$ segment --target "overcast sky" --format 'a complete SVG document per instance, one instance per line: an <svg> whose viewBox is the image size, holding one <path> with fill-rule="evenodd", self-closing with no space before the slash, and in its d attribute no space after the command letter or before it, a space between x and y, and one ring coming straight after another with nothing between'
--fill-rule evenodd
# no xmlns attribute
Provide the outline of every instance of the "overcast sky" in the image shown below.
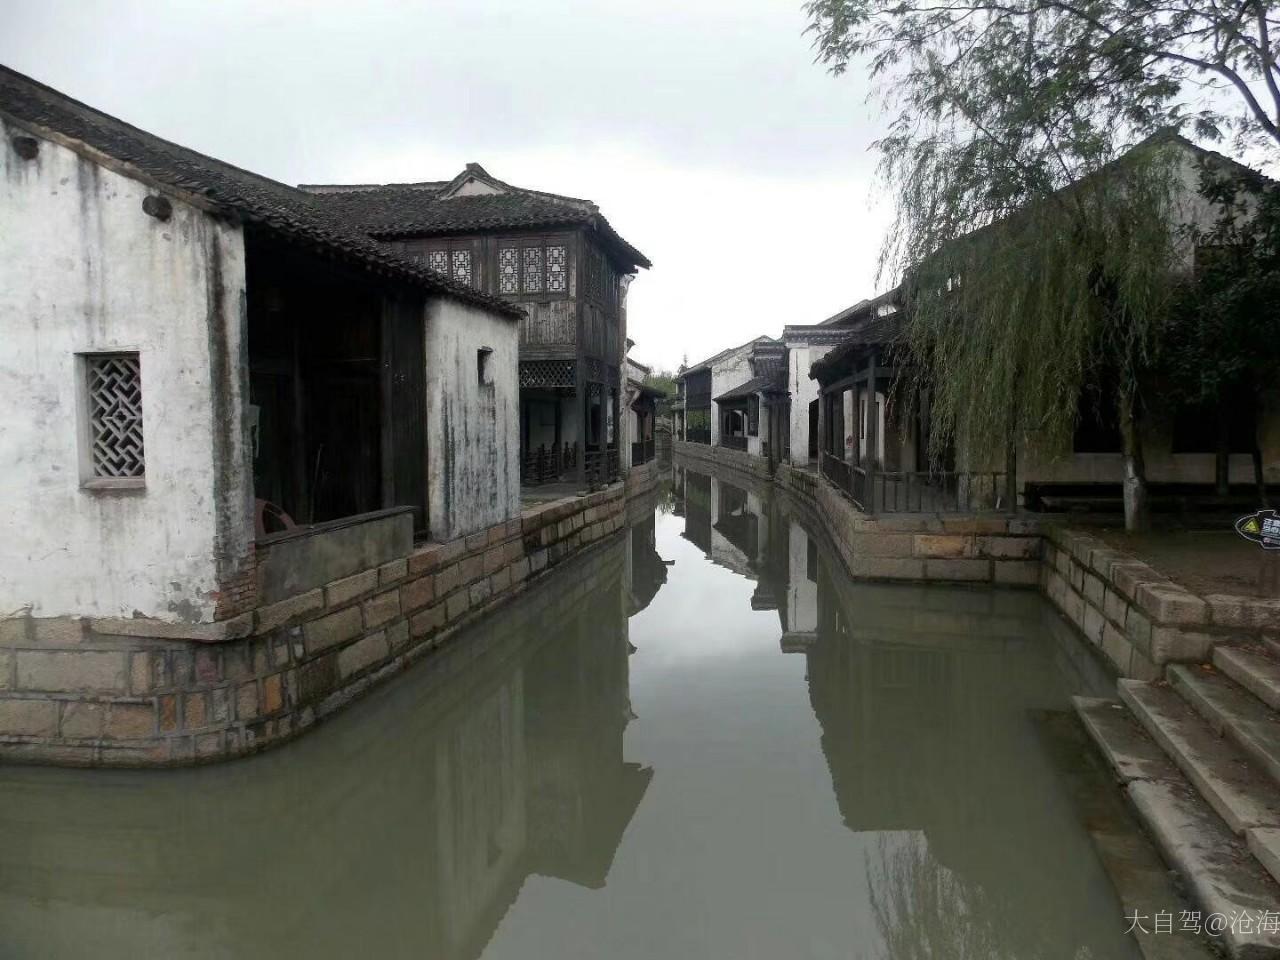
<svg viewBox="0 0 1280 960"><path fill-rule="evenodd" d="M874 292L876 253L890 211L873 197L877 115L862 76L831 77L813 61L800 0L557 0L431 0L427 2L138 2L134 0L0 0L0 62L150 131L284 182L374 182L449 179L471 160L511 183L593 199L618 230L655 263L631 286L628 327L637 360L671 368L792 323L813 323Z"/></svg>

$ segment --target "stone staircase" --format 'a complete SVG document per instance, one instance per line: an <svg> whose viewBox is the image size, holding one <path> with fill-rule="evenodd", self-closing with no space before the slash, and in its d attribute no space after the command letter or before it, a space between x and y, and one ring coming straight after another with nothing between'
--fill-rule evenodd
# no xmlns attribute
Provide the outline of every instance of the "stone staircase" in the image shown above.
<svg viewBox="0 0 1280 960"><path fill-rule="evenodd" d="M1229 922L1219 937L1233 958L1280 958L1280 642L1274 639L1241 640L1216 646L1207 665L1169 664L1161 681L1118 680L1119 700L1075 698L1075 710L1108 761L1154 841L1205 917L1221 913Z"/></svg>

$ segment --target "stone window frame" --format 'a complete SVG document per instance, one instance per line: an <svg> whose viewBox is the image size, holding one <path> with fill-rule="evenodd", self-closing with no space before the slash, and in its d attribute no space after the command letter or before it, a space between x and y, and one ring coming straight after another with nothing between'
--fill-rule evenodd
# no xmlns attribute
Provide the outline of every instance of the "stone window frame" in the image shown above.
<svg viewBox="0 0 1280 960"><path fill-rule="evenodd" d="M140 349L122 347L108 349L83 351L75 353L75 367L80 488L92 492L128 492L144 490L146 486L147 468L146 456L145 377ZM94 394L93 375L98 364L122 360L131 363L136 370L139 394L137 416L139 423L137 431L142 448L138 472L121 475L105 472L95 454L94 441L96 411Z"/></svg>

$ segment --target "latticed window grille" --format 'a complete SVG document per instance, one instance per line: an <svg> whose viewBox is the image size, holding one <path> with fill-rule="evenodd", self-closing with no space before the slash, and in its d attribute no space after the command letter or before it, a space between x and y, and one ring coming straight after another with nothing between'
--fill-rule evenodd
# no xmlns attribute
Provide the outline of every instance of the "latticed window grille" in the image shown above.
<svg viewBox="0 0 1280 960"><path fill-rule="evenodd" d="M114 479L145 477L145 471L140 364L138 353L86 355L85 360L87 387L90 459L92 477Z"/></svg>
<svg viewBox="0 0 1280 960"><path fill-rule="evenodd" d="M573 360L532 360L519 363L520 387L567 387L571 388L575 386L575 365Z"/></svg>
<svg viewBox="0 0 1280 960"><path fill-rule="evenodd" d="M428 261L429 269L445 275L449 275L449 263L448 250L430 250Z"/></svg>
<svg viewBox="0 0 1280 960"><path fill-rule="evenodd" d="M512 246L499 248L499 291L503 294L515 294L519 292L519 272L518 249Z"/></svg>
<svg viewBox="0 0 1280 960"><path fill-rule="evenodd" d="M567 248L563 245L548 245L546 250L547 292L562 293L567 291Z"/></svg>
<svg viewBox="0 0 1280 960"><path fill-rule="evenodd" d="M541 292L544 286L543 265L543 247L525 247L522 252L523 262L523 291L527 293Z"/></svg>
<svg viewBox="0 0 1280 960"><path fill-rule="evenodd" d="M472 280L472 269L471 252L467 250L454 250L452 254L453 270L453 276L455 280L466 285L470 285Z"/></svg>

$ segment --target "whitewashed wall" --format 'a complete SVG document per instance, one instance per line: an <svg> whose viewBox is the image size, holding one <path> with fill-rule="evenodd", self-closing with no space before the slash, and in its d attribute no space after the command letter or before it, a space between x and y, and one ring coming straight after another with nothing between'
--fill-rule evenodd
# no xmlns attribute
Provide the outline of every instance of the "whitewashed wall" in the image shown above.
<svg viewBox="0 0 1280 960"><path fill-rule="evenodd" d="M10 138L27 133L0 123L0 352L0 396L5 397L0 438L0 617L28 610L34 615L148 616L173 621L210 621L220 580L219 559L233 564L247 552L251 537L251 490L244 462L242 331L244 260L241 231L174 200L172 219L163 223L142 212L142 199L155 191L50 142L40 141L37 158L25 161L14 152ZM82 490L77 352L136 351L140 352L147 482L141 491Z"/></svg>
<svg viewBox="0 0 1280 960"><path fill-rule="evenodd" d="M714 398L746 382L752 378L750 359L752 345L748 344L718 361L712 365L712 411L711 440L713 445L721 443L723 413L719 404L714 402Z"/></svg>
<svg viewBox="0 0 1280 960"><path fill-rule="evenodd" d="M518 367L518 324L509 318L451 300L431 298L426 309L427 415L429 478L429 527L433 539L449 540L520 515ZM487 363L488 382L480 384L477 369L477 351L484 346L492 350Z"/></svg>
<svg viewBox="0 0 1280 960"><path fill-rule="evenodd" d="M808 577L808 561L809 537L798 524L792 523L789 528L788 556L787 633L809 634L816 633L818 624L818 592L817 583Z"/></svg>

